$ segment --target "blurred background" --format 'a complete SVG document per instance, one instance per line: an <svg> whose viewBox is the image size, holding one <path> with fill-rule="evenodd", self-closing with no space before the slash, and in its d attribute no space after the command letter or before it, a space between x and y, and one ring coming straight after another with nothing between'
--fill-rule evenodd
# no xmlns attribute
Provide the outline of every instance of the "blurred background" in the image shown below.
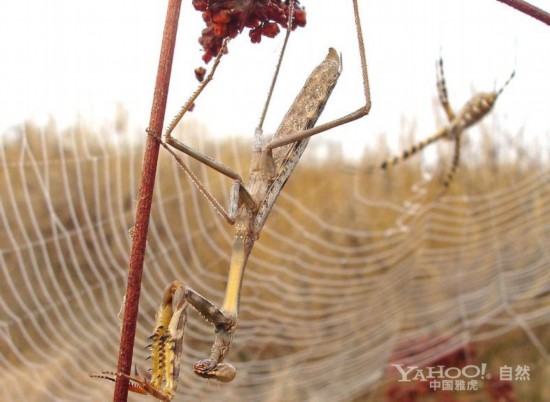
<svg viewBox="0 0 550 402"><path fill-rule="evenodd" d="M542 46L549 41L549 27L494 0L433 1L416 4L393 1L360 3L366 45L373 107L367 118L315 137L276 205L251 256L243 288L242 311L230 359L238 368L236 381L222 386L195 378L191 364L209 353L214 331L192 311L188 325L177 400L329 400L354 401L435 400L480 401L548 400L549 257L548 112L550 104L550 52ZM166 6L157 2L80 3L27 1L0 5L1 102L0 125L0 351L0 400L110 400L113 385L88 378L88 373L116 367L120 323L117 318L123 298L139 174ZM232 233L168 155L162 152L146 261L134 362L146 368L145 338L151 333L163 288L177 278L218 303L223 299ZM247 176L252 140L284 35L253 45L244 34L233 41L212 82L178 130L176 136ZM321 120L329 121L361 106L360 74L351 2L305 1L308 25L293 32L264 130L272 133L312 68L321 61L330 45L342 53L345 69ZM448 192L441 196L442 183L452 161L452 144L440 143L390 171L364 173L366 168L427 137L446 122L436 99L435 60L444 57L450 102L457 111L475 92L498 89L515 68L517 75L499 98L492 113L464 135L460 169ZM193 70L203 64L197 39L204 23L188 1L183 4L167 116L174 114L197 86ZM458 367L487 363L491 376L480 380L476 391L431 391L423 382L401 383L393 364ZM190 161L193 169L225 206L231 182ZM529 366L530 378L499 379L501 367Z"/></svg>

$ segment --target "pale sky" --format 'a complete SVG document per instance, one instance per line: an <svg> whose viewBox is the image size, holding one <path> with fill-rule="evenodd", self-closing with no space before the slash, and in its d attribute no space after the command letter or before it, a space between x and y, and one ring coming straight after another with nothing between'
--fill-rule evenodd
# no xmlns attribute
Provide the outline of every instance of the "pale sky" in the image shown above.
<svg viewBox="0 0 550 402"><path fill-rule="evenodd" d="M430 135L437 127L433 112L435 96L435 60L443 53L451 104L458 110L474 91L489 91L501 86L515 67L516 77L497 102L494 110L500 125L513 132L524 126L527 133L548 138L550 115L550 27L510 8L495 0L359 0L367 53L373 107L369 116L344 128L323 134L327 138L345 141L346 147L355 148L366 140L384 132L390 140L399 138L403 120L410 123L415 119L421 138ZM20 0L0 3L0 132L31 118L42 124L50 115L63 127L80 117L97 129L113 117L119 103L128 109L132 126L144 128L148 123L167 0L104 1ZM301 0L307 11L308 25L292 34L265 130L272 133L309 73L325 57L328 47L334 47L343 54L344 71L322 118L327 121L356 109L361 103L361 82L350 0ZM251 44L246 33L230 43L230 52L222 61L215 78L198 102L193 117L206 124L212 134L253 136L283 37L282 33L275 39L264 39L260 45ZM168 120L197 86L192 69L202 64L198 37L203 26L200 14L193 9L190 1L183 1L167 114ZM550 1L532 1L535 5L550 10Z"/></svg>

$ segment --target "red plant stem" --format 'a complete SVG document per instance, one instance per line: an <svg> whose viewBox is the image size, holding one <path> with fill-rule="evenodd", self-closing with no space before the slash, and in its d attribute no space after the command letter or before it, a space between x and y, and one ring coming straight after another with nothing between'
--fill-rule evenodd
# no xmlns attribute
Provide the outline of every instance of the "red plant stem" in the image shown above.
<svg viewBox="0 0 550 402"><path fill-rule="evenodd" d="M137 206L135 225L132 240L123 322L122 327L117 371L127 374L131 373L132 359L137 320L147 233L148 229L159 150L159 142L151 136L147 136ZM181 5L181 0L169 0L158 69L149 125L151 132L158 135L162 132L175 44ZM128 397L128 379L117 376L113 398L114 402L126 402Z"/></svg>
<svg viewBox="0 0 550 402"><path fill-rule="evenodd" d="M497 0L524 13L550 26L550 13L545 11L522 0Z"/></svg>

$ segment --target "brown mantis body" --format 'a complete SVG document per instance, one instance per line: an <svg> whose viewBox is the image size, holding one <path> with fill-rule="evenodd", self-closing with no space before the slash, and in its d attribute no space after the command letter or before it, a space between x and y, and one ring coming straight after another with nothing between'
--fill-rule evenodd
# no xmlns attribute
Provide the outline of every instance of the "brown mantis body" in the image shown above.
<svg viewBox="0 0 550 402"><path fill-rule="evenodd" d="M245 186L238 176L225 166L222 172L234 179L229 213L223 213L235 227L235 235L232 247L232 254L225 297L222 307L218 308L204 297L181 283L188 301L204 318L216 327L216 335L210 358L201 360L194 365L195 373L205 378L214 378L223 382L231 381L235 375L234 367L223 362L229 350L237 322L240 294L245 267L254 243L258 238L265 221L284 185L296 166L307 145L309 138L305 138L287 145L272 149L268 147L262 148L258 137L253 151L249 183ZM282 139L296 132L301 132L313 127L325 106L340 74L341 68L339 56L334 49L330 49L324 61L313 71L274 135L274 140ZM169 136L165 142L184 152L189 148Z"/></svg>
<svg viewBox="0 0 550 402"><path fill-rule="evenodd" d="M157 134L147 131L153 136L169 151L199 189L229 224L235 225L235 233L224 301L220 308L182 282L176 280L167 286L156 320L155 332L149 339L151 343L152 373L150 379L140 375L130 376L123 373L107 372L91 376L113 380L119 375L131 380L130 390L144 394L148 394L160 400L170 401L176 392L188 305L192 306L209 322L215 326L215 337L209 358L197 361L193 367L194 372L201 377L226 382L232 381L237 373L234 366L224 361L230 349L237 323L243 277L248 258L268 216L284 185L294 170L311 136L365 116L370 111L370 94L364 48L358 9L357 0L352 0L354 11L362 70L365 104L355 111L336 120L314 127L326 104L341 72L342 68L339 55L333 48L329 49L327 56L312 72L269 143L263 144L261 125L256 131L249 181L246 185L238 174L228 167L193 149L171 136L171 132L202 91L211 80L223 52L223 48L216 59L209 75L169 126L163 139ZM225 211L172 148L176 149L203 163L233 180L229 212ZM271 89L266 104L266 110L271 94ZM282 60L283 50L277 69ZM272 86L277 78L276 73Z"/></svg>

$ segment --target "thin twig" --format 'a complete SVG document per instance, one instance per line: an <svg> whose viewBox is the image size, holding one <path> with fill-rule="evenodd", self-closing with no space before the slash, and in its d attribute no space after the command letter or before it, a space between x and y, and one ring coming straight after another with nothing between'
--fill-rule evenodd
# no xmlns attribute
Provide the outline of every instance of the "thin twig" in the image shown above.
<svg viewBox="0 0 550 402"><path fill-rule="evenodd" d="M153 193L159 150L159 142L152 136L148 134L144 157L137 206L134 233L133 233L128 275L124 314L123 318L117 371L130 375L137 320L147 233ZM171 70L181 4L181 0L169 0L163 36L159 63L149 125L149 129L154 133L161 133L164 120ZM114 402L126 402L128 397L128 379L121 377L117 377L113 398Z"/></svg>
<svg viewBox="0 0 550 402"><path fill-rule="evenodd" d="M526 14L550 26L550 13L545 11L522 0L497 0Z"/></svg>

